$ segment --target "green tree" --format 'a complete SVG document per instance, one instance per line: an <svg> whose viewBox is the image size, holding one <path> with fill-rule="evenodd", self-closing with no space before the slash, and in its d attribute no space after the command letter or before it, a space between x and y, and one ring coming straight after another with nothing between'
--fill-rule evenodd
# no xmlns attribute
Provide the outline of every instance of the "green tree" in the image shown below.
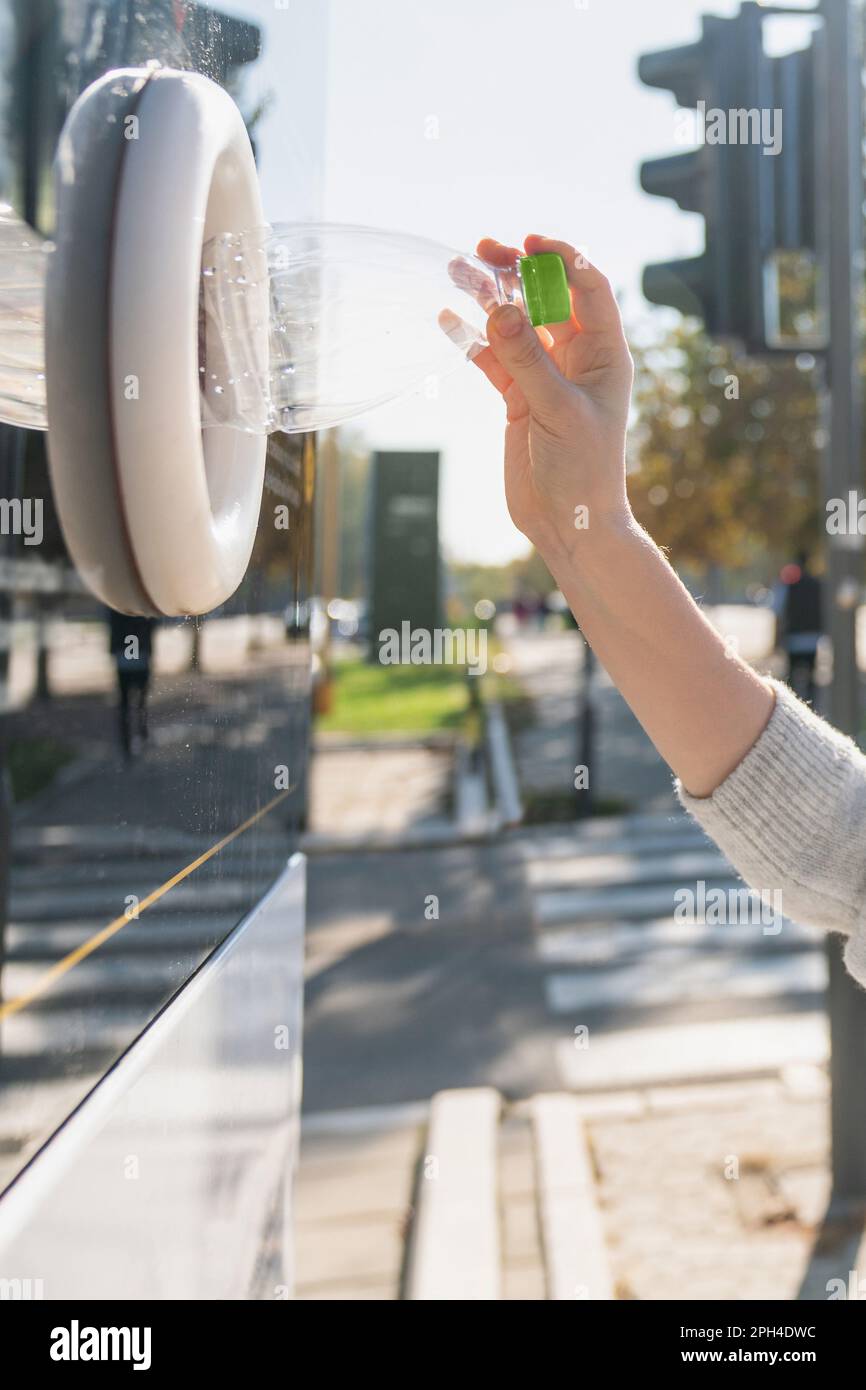
<svg viewBox="0 0 866 1390"><path fill-rule="evenodd" d="M811 549L820 534L818 459L820 441L813 359L807 355L765 361L733 356L726 347L710 341L696 321L682 319L652 342L633 344L636 372L628 466L630 498L637 517L674 561L703 570L711 566L743 567L766 557L772 565L799 547Z"/></svg>

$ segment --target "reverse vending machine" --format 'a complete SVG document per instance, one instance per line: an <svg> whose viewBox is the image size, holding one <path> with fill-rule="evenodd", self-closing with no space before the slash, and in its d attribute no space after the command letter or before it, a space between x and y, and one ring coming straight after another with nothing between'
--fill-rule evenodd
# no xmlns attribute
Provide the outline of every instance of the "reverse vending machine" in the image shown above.
<svg viewBox="0 0 866 1390"><path fill-rule="evenodd" d="M210 235L263 222L257 160L268 157L267 117L252 129L269 44L280 44L281 122L293 122L303 154L290 176L299 217L314 218L321 165L326 6L252 9L254 20L193 3L0 3L0 200L6 231L0 239L0 396L36 369L29 344L43 330L46 430L0 424L0 493L41 527L0 537L0 695L0 1280L9 1298L262 1299L291 1296L291 1193L299 1130L305 867L298 845L304 812L310 682L308 628L314 436L257 435L201 421L199 374L220 350L200 317L201 249ZM27 268L45 268L44 327L35 324ZM124 660L139 709L125 709ZM128 723L118 743L118 707Z"/></svg>

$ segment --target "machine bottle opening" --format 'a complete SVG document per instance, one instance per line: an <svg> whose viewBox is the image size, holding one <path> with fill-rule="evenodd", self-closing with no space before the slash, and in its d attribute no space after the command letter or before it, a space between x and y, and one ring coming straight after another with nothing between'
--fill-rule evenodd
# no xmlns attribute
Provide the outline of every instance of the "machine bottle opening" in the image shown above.
<svg viewBox="0 0 866 1390"><path fill-rule="evenodd" d="M56 241L52 250L7 208L0 208L0 421L49 430L48 459L53 496L69 555L90 589L118 612L170 616L211 611L235 592L246 571L258 529L268 434L277 431L300 433L335 426L419 386L435 397L439 380L485 347L486 317L497 304L516 303L535 325L569 319L572 307L564 266L558 255L525 256L500 269L424 238L361 227L295 223L272 229L265 222L254 155L242 115L226 91L201 75L152 65L108 71L76 98L61 132L55 164ZM126 139L123 132L133 120L148 138Z"/></svg>

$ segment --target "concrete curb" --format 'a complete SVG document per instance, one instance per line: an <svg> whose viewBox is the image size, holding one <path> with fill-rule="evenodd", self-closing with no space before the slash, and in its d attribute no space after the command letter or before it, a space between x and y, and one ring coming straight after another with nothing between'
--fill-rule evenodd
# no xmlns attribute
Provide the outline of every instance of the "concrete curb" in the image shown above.
<svg viewBox="0 0 866 1390"><path fill-rule="evenodd" d="M552 1300L613 1300L614 1293L600 1213L597 1203L592 1165L578 1100L566 1094L549 1094L533 1097L532 1116L535 1136L539 1208L548 1284L548 1298Z"/></svg>
<svg viewBox="0 0 866 1390"><path fill-rule="evenodd" d="M582 1093L663 1086L721 1082L771 1076L790 1066L822 1067L829 1055L828 1024L823 1011L783 1015L753 1015L707 1023L667 1024L598 1036L584 1051L575 1049L573 1038L555 1043L555 1055L563 1084Z"/></svg>
<svg viewBox="0 0 866 1390"><path fill-rule="evenodd" d="M498 818L501 825L507 827L517 826L524 818L517 774L508 729L501 704L497 701L489 701L485 707L485 734Z"/></svg>
<svg viewBox="0 0 866 1390"><path fill-rule="evenodd" d="M406 1299L428 1301L497 1301L501 1295L501 1271L497 1182L498 1127L502 1103L501 1095L491 1087L439 1092L432 1100L426 1148L418 1178L415 1221L406 1275Z"/></svg>
<svg viewBox="0 0 866 1390"><path fill-rule="evenodd" d="M462 740L455 749L454 774L454 795L456 828L462 839L491 833L495 827L494 820L488 804L485 773L482 760Z"/></svg>
<svg viewBox="0 0 866 1390"><path fill-rule="evenodd" d="M301 1136L338 1135L349 1135L388 1131L426 1123L430 1108L429 1101L412 1102L326 1111L304 1112L301 1117Z"/></svg>
<svg viewBox="0 0 866 1390"><path fill-rule="evenodd" d="M492 829L488 826L471 835L465 832L454 822L444 822L425 826L418 826L404 831L386 832L363 832L343 835L323 832L306 832L300 837L299 848L309 855L322 855L336 853L394 852L454 846L470 843L489 841Z"/></svg>
<svg viewBox="0 0 866 1390"><path fill-rule="evenodd" d="M453 750L454 762L452 775L455 809L453 820L438 818L427 823L392 831L367 830L349 833L309 831L302 834L299 847L309 855L382 852L435 848L490 841L504 830L519 825L523 816L518 780L507 724L500 703L494 700L484 705L484 736L494 804L488 805L484 768L476 765L465 742L451 736L447 744L414 738L402 741L404 746L432 746ZM349 742L344 745L334 744L334 748L367 747L370 751L401 746L401 739L389 742L378 740L363 744Z"/></svg>

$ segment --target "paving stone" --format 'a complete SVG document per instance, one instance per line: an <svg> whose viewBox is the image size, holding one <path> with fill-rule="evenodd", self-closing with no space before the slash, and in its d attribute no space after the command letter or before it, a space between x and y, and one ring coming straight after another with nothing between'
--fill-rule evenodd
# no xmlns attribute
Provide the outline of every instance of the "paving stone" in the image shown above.
<svg viewBox="0 0 866 1390"><path fill-rule="evenodd" d="M535 1192L526 1197L511 1196L504 1201L502 1209L503 1251L503 1261L506 1267L532 1260L540 1262L541 1250Z"/></svg>
<svg viewBox="0 0 866 1390"><path fill-rule="evenodd" d="M398 1219L365 1218L359 1217L333 1222L302 1223L297 1227L295 1239L296 1276L299 1287L330 1282L346 1284L372 1282L388 1285L392 1290L392 1297L396 1298L404 1244L404 1224Z"/></svg>
<svg viewBox="0 0 866 1390"><path fill-rule="evenodd" d="M309 825L313 832L353 835L363 832L398 832L439 819L445 806L450 786L453 756L450 750L404 745L392 748L382 741L375 747L375 757L366 749L315 746L311 760Z"/></svg>
<svg viewBox="0 0 866 1390"><path fill-rule="evenodd" d="M829 1185L827 1115L823 1101L794 1099L784 1087L756 1085L740 1089L739 1105L730 1106L731 1091L721 1086L693 1088L691 1110L652 1111L643 1119L624 1121L599 1117L588 1122L599 1178L600 1200L618 1297L656 1300L701 1299L796 1299L808 1274ZM725 1179L726 1156L738 1158L740 1178Z"/></svg>
<svg viewBox="0 0 866 1390"><path fill-rule="evenodd" d="M333 1134L316 1134L309 1137L302 1129L301 1150L301 1163L304 1168L322 1170L330 1168L341 1171L345 1164L357 1169L362 1166L373 1168L383 1165L402 1167L405 1163L414 1163L419 1154L423 1137L423 1128L418 1125L403 1129L376 1130L372 1132Z"/></svg>
<svg viewBox="0 0 866 1390"><path fill-rule="evenodd" d="M534 1260L523 1266L511 1266L504 1269L502 1296L505 1301L544 1301L546 1297L546 1288L543 1272Z"/></svg>
<svg viewBox="0 0 866 1390"><path fill-rule="evenodd" d="M295 1188L295 1227L308 1223L336 1222L357 1217L403 1217L411 1204L413 1167L360 1165L347 1171L344 1164L333 1170L312 1172L309 1168L302 1167Z"/></svg>
<svg viewBox="0 0 866 1390"><path fill-rule="evenodd" d="M367 1283L359 1281L346 1284L331 1282L302 1286L297 1289L295 1297L300 1301L389 1301L395 1299L395 1291L390 1283L377 1282Z"/></svg>

